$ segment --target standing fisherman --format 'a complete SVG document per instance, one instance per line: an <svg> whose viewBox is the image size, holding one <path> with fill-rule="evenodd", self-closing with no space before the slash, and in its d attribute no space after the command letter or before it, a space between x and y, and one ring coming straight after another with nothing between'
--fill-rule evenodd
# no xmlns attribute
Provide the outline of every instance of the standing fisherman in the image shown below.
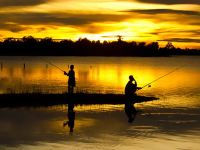
<svg viewBox="0 0 200 150"><path fill-rule="evenodd" d="M64 70L64 75L65 75L69 76L68 81L68 93L73 93L74 92L75 82L75 78L74 65L70 65L70 69L68 73L67 74Z"/></svg>
<svg viewBox="0 0 200 150"><path fill-rule="evenodd" d="M142 88L138 87L137 88L137 83L133 76L131 74L129 77L129 80L127 84L126 83L125 92L125 99L126 97L125 104L125 112L128 118L128 122L131 123L134 119L136 115L136 111L137 112L134 106L134 97L136 97L136 93L135 92L140 89ZM134 80L134 84L133 82Z"/></svg>

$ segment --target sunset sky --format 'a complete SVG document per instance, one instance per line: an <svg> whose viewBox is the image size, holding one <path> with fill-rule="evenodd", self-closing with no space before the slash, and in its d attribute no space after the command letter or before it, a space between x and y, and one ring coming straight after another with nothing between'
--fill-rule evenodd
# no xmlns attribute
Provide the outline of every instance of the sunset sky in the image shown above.
<svg viewBox="0 0 200 150"><path fill-rule="evenodd" d="M172 42L176 47L187 48L200 48L200 0L0 0L0 39L2 40L8 37L16 37L18 38L31 35L37 38L51 37L55 39L70 39L75 40L86 37L92 40L117 40L117 38L112 36L120 35L124 36L123 40L129 40L151 42L158 41L161 45L165 45L168 41Z"/></svg>

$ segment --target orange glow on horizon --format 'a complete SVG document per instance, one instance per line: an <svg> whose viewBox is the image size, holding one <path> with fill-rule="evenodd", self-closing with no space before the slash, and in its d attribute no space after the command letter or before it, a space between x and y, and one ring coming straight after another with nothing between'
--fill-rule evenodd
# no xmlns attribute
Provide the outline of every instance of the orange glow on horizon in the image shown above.
<svg viewBox="0 0 200 150"><path fill-rule="evenodd" d="M45 0L47 1L30 5L27 0L26 5L19 6L21 5L11 6L11 3L5 3L0 9L0 14L2 19L0 19L0 39L2 39L10 37L19 38L30 35L36 38L41 38L50 37L54 39L69 39L76 40L80 38L87 38L91 40L111 40L109 41L118 40L115 38L106 38L101 36L113 36L120 35L124 36L123 40L128 41L151 42L160 41L164 41L166 42L171 40L177 47L184 48L200 48L200 42L199 33L200 27L198 22L199 18L199 6L195 4L176 4L174 1L173 5L166 5L166 3L143 3L135 0L131 1L115 0L106 1L94 0L88 0L84 1L80 0L71 0L67 1L63 0ZM186 42L181 42L175 39L180 39Z"/></svg>

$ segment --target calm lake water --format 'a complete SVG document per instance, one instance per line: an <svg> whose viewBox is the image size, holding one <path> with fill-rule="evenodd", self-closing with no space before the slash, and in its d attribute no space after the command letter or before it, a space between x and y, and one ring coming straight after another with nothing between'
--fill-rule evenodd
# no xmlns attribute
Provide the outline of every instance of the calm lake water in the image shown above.
<svg viewBox="0 0 200 150"><path fill-rule="evenodd" d="M69 130L67 126L63 128L63 121L67 120L67 108L65 105L45 108L20 108L16 109L4 108L0 109L0 149L39 149L43 150L48 149L130 149L182 149L199 149L200 145L200 60L200 56L194 56L190 57L182 56L177 57L103 57L0 57L0 93L40 92L49 93L64 93L67 89L67 77L63 75L62 71L46 62L50 62L64 70L68 71L70 63L75 65L76 79L77 84L76 91L98 93L123 93L129 75L133 74L138 83L138 86L142 86L168 73L178 67L182 67L169 75L151 84L150 88L147 87L137 93L138 95L153 96L159 97L159 100L137 104L135 106L139 112L132 124L128 123L126 115L124 113L124 105L103 105L75 106L76 117L74 130L73 134L69 134Z"/></svg>

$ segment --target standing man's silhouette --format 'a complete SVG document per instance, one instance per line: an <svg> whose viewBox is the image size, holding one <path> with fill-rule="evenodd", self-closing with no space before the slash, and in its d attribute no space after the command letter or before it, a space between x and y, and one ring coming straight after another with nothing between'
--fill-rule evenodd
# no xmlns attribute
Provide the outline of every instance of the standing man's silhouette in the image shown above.
<svg viewBox="0 0 200 150"><path fill-rule="evenodd" d="M133 76L131 74L129 77L129 80L127 84L126 83L125 92L125 112L128 118L128 122L130 122L131 123L134 119L136 115L136 111L137 112L134 106L134 98L136 98L136 93L135 93L138 89L142 89L139 87L137 87L137 83ZM133 82L134 80L134 84Z"/></svg>
<svg viewBox="0 0 200 150"><path fill-rule="evenodd" d="M69 76L68 81L68 93L73 93L74 92L75 82L75 78L74 65L70 65L70 69L68 73L67 74L64 70L64 75L65 75Z"/></svg>

